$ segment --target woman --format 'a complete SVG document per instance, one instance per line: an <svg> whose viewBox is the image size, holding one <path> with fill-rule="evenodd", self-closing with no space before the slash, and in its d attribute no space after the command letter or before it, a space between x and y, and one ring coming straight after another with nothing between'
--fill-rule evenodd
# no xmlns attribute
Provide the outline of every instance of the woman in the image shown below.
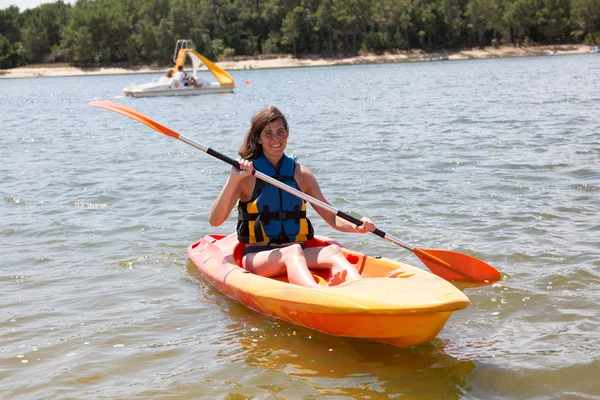
<svg viewBox="0 0 600 400"><path fill-rule="evenodd" d="M161 78L160 82L163 84L170 84L172 80L174 74L174 70L171 68L170 67L167 71L166 75L162 77Z"/></svg>
<svg viewBox="0 0 600 400"><path fill-rule="evenodd" d="M296 163L295 159L284 155L290 130L285 117L275 106L267 106L252 118L251 126L239 151L241 169L232 168L229 178L213 205L209 217L209 223L213 226L220 226L228 217L237 201L238 205L238 240L246 244L242 262L245 269L258 275L270 277L286 274L290 283L311 287L318 287L309 269L331 269L332 277L329 282L330 287L348 280L360 279L360 273L346 260L338 245L307 248L304 242L313 237L313 229L306 215L306 205L305 201L257 178L252 173L254 168L325 203L330 204L324 196L314 175L306 166ZM362 217L363 224L359 227L338 217L329 210L317 205L312 205L318 214L332 227L338 231L365 233L375 230L375 225L368 218Z"/></svg>

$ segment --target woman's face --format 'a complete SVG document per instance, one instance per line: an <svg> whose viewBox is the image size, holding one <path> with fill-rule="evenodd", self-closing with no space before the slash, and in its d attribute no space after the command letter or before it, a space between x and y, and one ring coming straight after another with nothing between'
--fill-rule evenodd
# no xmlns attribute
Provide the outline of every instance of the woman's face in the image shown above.
<svg viewBox="0 0 600 400"><path fill-rule="evenodd" d="M269 123L263 130L260 135L258 142L262 147L263 153L269 158L278 158L283 155L287 144L288 133L285 129L283 122L280 118Z"/></svg>

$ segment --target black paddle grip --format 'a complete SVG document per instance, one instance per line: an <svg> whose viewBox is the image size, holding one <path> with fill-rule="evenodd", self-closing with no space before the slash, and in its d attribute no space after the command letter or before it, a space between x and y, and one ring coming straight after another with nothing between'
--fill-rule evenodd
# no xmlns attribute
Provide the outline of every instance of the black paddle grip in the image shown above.
<svg viewBox="0 0 600 400"><path fill-rule="evenodd" d="M364 222L342 211L338 210L336 214L337 216L358 226L361 226ZM386 234L386 233L378 229L375 229L372 233L382 238L385 238Z"/></svg>
<svg viewBox="0 0 600 400"><path fill-rule="evenodd" d="M239 169L241 169L238 161L231 158L221 153L210 148L208 148L206 152L206 153L223 161Z"/></svg>
<svg viewBox="0 0 600 400"><path fill-rule="evenodd" d="M364 223L362 221L342 211L338 210L336 214L338 216L343 219L352 223L358 226L360 226Z"/></svg>
<svg viewBox="0 0 600 400"><path fill-rule="evenodd" d="M372 233L382 238L384 238L386 237L386 233L385 232L381 230L376 228Z"/></svg>

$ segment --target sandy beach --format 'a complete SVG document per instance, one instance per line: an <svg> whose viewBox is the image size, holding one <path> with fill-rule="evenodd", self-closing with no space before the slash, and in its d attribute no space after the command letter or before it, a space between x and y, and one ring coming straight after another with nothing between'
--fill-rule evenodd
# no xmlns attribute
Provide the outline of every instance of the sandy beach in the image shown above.
<svg viewBox="0 0 600 400"><path fill-rule="evenodd" d="M229 70L300 67L363 64L409 62L424 62L438 60L461 60L495 58L541 56L558 55L581 54L588 53L594 47L586 45L576 44L578 45L562 45L519 47L508 46L465 49L458 51L451 51L432 53L428 53L418 50L404 51L379 55L370 54L351 57L339 58L277 56L263 56L254 59L246 58L237 58L231 61L224 61L216 63L222 68ZM12 69L0 70L0 78L24 78L95 75L159 73L165 72L166 66L112 67L76 67L63 63L61 64L50 64L30 65Z"/></svg>

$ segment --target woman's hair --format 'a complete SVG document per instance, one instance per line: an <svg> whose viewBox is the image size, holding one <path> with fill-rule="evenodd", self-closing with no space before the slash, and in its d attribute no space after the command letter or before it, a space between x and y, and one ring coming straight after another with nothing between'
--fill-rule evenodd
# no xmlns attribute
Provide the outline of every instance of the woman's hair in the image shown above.
<svg viewBox="0 0 600 400"><path fill-rule="evenodd" d="M174 76L173 75L174 72L172 68L169 68L167 72L166 76L170 78Z"/></svg>
<svg viewBox="0 0 600 400"><path fill-rule="evenodd" d="M289 132L288 122L282 112L274 106L267 106L251 118L251 125L246 135L243 143L239 148L238 153L242 158L252 160L258 158L262 153L262 146L258 143L262 132L268 124L279 119L281 119L286 132Z"/></svg>

